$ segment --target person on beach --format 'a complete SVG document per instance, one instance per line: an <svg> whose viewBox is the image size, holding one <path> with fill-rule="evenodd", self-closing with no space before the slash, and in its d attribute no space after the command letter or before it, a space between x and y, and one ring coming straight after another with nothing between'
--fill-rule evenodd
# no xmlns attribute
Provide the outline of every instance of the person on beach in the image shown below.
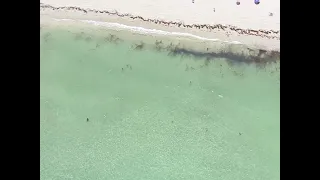
<svg viewBox="0 0 320 180"><path fill-rule="evenodd" d="M240 0L237 0L236 4L239 5L240 5Z"/></svg>

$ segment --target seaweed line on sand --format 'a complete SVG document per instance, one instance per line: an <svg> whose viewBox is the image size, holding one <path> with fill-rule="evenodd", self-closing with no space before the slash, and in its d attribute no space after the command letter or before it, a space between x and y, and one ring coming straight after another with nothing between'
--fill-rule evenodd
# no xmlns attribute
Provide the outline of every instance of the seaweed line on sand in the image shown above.
<svg viewBox="0 0 320 180"><path fill-rule="evenodd" d="M257 36L265 38L272 39L280 40L280 30L266 30L242 29L238 27L230 25L214 24L216 25L202 24L186 24L182 22L168 21L164 21L162 20L145 18L140 16L135 16L131 14L127 13L119 13L118 11L114 10L113 12L105 10L87 9L82 8L73 6L67 7L56 7L46 4L40 3L40 9L64 10L66 10L79 11L87 14L88 12L95 13L113 15L115 15L119 17L126 17L134 20L135 19L141 20L147 22L151 22L157 24L161 24L167 26L174 26L188 28L206 29L210 31L217 29L224 30L228 30L236 33L241 35L245 34L246 35Z"/></svg>

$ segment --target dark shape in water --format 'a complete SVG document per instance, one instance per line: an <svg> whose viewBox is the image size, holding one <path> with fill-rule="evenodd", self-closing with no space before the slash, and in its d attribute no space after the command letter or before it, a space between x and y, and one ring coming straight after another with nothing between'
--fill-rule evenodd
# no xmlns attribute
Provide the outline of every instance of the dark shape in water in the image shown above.
<svg viewBox="0 0 320 180"><path fill-rule="evenodd" d="M75 37L75 40L78 40L82 39L84 33L82 31L81 33L77 33Z"/></svg>
<svg viewBox="0 0 320 180"><path fill-rule="evenodd" d="M142 42L139 43L141 44L135 44L135 48L133 49L138 50L142 50L143 49L145 44Z"/></svg>
<svg viewBox="0 0 320 180"><path fill-rule="evenodd" d="M208 56L205 61L204 65L207 66L210 64L210 60Z"/></svg>
<svg viewBox="0 0 320 180"><path fill-rule="evenodd" d="M51 33L47 33L49 32L45 33L43 37L45 42L46 42L50 39L48 38L51 37Z"/></svg>
<svg viewBox="0 0 320 180"><path fill-rule="evenodd" d="M166 50L172 51L170 50L174 49L174 47L173 43L170 43L166 48Z"/></svg>
<svg viewBox="0 0 320 180"><path fill-rule="evenodd" d="M238 76L243 77L243 73L242 72L238 72L235 70L233 70L232 73L236 76Z"/></svg>
<svg viewBox="0 0 320 180"><path fill-rule="evenodd" d="M128 64L125 66L130 69L131 70L132 70L132 66Z"/></svg>
<svg viewBox="0 0 320 180"><path fill-rule="evenodd" d="M90 37L86 37L85 40L87 42L91 42L92 38Z"/></svg>
<svg viewBox="0 0 320 180"><path fill-rule="evenodd" d="M86 121L89 122L89 118L87 118Z"/></svg>
<svg viewBox="0 0 320 180"><path fill-rule="evenodd" d="M254 63L259 67L264 67L269 63L276 62L280 57L280 52L274 51L270 51L259 49L258 51L258 55L252 55L236 54L232 52L227 51L213 52L201 52L187 49L178 47L178 46L173 47L175 48L168 48L170 57L171 56L184 55L191 55L197 58L208 58L206 59L223 58L224 58L230 61L227 63L231 65L244 63L249 64Z"/></svg>
<svg viewBox="0 0 320 180"><path fill-rule="evenodd" d="M108 42L117 44L118 43L122 40L116 36L112 34L109 35L109 36L105 38L105 41Z"/></svg>
<svg viewBox="0 0 320 180"><path fill-rule="evenodd" d="M159 50L163 49L163 45L162 47L163 44L161 40L160 41L156 40L155 44L155 48L157 51L161 51Z"/></svg>
<svg viewBox="0 0 320 180"><path fill-rule="evenodd" d="M48 32L44 34L43 37L44 38L49 38L51 35L51 33L48 33Z"/></svg>

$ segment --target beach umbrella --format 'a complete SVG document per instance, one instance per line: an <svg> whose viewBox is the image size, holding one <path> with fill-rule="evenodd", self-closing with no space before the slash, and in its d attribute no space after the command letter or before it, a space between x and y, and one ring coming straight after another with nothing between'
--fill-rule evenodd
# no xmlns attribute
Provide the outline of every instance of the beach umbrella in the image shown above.
<svg viewBox="0 0 320 180"><path fill-rule="evenodd" d="M256 5L260 4L260 0L254 0L254 2Z"/></svg>

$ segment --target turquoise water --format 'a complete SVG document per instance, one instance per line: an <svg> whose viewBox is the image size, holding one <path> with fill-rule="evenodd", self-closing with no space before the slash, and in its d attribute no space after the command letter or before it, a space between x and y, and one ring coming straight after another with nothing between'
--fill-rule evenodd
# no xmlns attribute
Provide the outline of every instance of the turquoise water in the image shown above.
<svg viewBox="0 0 320 180"><path fill-rule="evenodd" d="M271 65L264 69L259 69L252 65L242 65L230 66L222 59L215 59L209 63L202 59L197 59L193 57L169 56L167 52L157 52L149 50L134 51L130 43L98 43L100 39L76 39L74 34L59 31L43 30L40 36L40 179L82 179L155 179L182 179L261 180L280 180L280 79L279 64Z"/></svg>

